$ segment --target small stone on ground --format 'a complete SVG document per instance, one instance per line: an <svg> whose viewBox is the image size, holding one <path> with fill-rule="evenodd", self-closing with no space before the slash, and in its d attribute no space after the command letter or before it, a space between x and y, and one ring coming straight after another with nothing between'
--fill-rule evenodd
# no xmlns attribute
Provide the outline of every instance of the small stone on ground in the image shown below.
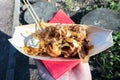
<svg viewBox="0 0 120 80"><path fill-rule="evenodd" d="M92 25L105 28L108 29L114 30L115 31L119 31L120 29L120 13L113 10L108 9L104 8L101 8L94 10L85 15L81 20L81 24Z"/></svg>
<svg viewBox="0 0 120 80"><path fill-rule="evenodd" d="M45 22L49 21L53 16L53 14L57 12L57 7L56 7L53 5L47 2L37 2L38 3L34 3L32 6L39 18L40 19L44 19ZM32 17L28 10L25 12L24 18L27 23L35 23L35 22Z"/></svg>

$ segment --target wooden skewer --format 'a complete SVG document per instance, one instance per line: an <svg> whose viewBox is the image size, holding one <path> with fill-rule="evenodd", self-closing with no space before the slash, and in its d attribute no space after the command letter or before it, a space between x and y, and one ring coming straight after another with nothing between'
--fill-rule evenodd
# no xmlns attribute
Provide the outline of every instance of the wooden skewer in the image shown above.
<svg viewBox="0 0 120 80"><path fill-rule="evenodd" d="M40 23L39 25L40 20L36 13L32 7L28 0L27 1L23 0L31 15L35 22L37 26L36 30L37 29L38 31L38 29L42 30L43 29L40 25Z"/></svg>
<svg viewBox="0 0 120 80"><path fill-rule="evenodd" d="M40 21L40 20L35 11L31 5L28 0L26 0L32 11L38 22Z"/></svg>

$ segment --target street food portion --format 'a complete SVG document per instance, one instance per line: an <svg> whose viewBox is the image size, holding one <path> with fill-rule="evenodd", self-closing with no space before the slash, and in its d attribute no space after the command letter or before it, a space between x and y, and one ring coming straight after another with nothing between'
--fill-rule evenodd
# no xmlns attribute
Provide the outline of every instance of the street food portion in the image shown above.
<svg viewBox="0 0 120 80"><path fill-rule="evenodd" d="M85 58L88 54L89 49L87 37L86 29L82 26L75 24L77 25L67 25L55 24L57 25L52 25L45 27L44 31L37 30L36 32L32 34L33 38L38 39L39 41L39 47L37 48L32 47L28 45L27 45L23 48L26 53L30 55L40 56L44 56L48 55L52 57L57 57L74 58Z"/></svg>

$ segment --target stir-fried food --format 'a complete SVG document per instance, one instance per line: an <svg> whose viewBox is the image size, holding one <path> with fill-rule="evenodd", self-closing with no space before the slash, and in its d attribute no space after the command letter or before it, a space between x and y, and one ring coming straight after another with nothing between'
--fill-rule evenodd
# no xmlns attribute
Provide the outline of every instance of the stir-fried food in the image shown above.
<svg viewBox="0 0 120 80"><path fill-rule="evenodd" d="M58 25L45 27L44 31L41 31L39 30L32 34L33 37L39 40L39 47L37 48L32 47L27 45L24 47L24 51L28 54L30 55L43 56L48 55L52 57L61 57L70 58L77 57L84 58L87 54L88 56L89 45L88 47L88 42L87 38L86 29L83 29L85 28L79 25L59 25L58 23Z"/></svg>

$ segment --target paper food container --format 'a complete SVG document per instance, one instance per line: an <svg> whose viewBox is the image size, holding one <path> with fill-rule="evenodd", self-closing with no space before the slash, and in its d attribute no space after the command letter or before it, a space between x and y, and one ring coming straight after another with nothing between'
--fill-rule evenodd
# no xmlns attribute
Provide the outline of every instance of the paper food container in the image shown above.
<svg viewBox="0 0 120 80"><path fill-rule="evenodd" d="M95 47L93 49L89 50L89 56L92 56L97 54L105 50L113 45L112 31L110 30L105 29L93 26L88 25L84 25L78 24L85 27L86 27L86 28L88 35L89 44L91 44ZM35 24L29 24L31 25L26 25L15 27L15 30L12 38L9 39L9 42L19 51L23 54L31 58L42 60L56 60L54 61L58 60L62 61L60 60L77 60L75 59L69 59L61 58L59 57L55 58L48 56L42 57L44 56L35 56L29 55L26 53L24 51L21 47L23 47L26 39L24 39L30 35L30 34L35 32ZM55 24L46 23L46 25L53 25ZM68 24L71 25L73 24ZM63 23L62 25L64 25Z"/></svg>

